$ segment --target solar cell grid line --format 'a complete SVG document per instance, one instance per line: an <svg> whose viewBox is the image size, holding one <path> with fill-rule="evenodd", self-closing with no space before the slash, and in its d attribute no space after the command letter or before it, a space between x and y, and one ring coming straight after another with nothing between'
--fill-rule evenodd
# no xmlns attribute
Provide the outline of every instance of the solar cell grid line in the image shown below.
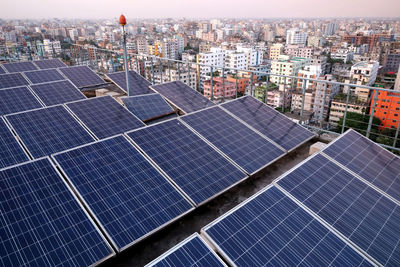
<svg viewBox="0 0 400 267"><path fill-rule="evenodd" d="M145 124L141 121L132 113L120 104L111 96L101 96L103 97L98 97L75 101L65 104L83 123L98 139L101 139L119 134L145 126Z"/></svg>
<svg viewBox="0 0 400 267"><path fill-rule="evenodd" d="M22 146L14 135L11 130L2 117L0 117L0 169L6 167L30 160L30 158L26 153Z"/></svg>
<svg viewBox="0 0 400 267"><path fill-rule="evenodd" d="M6 115L23 111L30 110L43 107L41 103L31 91L25 86L20 87L0 89L0 116Z"/></svg>
<svg viewBox="0 0 400 267"><path fill-rule="evenodd" d="M121 251L136 243L190 212L194 209L190 202L132 145L124 136L120 135L51 155L72 185L75 190L98 222L113 244L117 251Z"/></svg>
<svg viewBox="0 0 400 267"><path fill-rule="evenodd" d="M48 69L44 70L38 70L26 72L22 72L32 84L36 84L55 81L65 80L64 76L56 69Z"/></svg>
<svg viewBox="0 0 400 267"><path fill-rule="evenodd" d="M7 88L17 87L20 86L29 85L29 83L21 73L7 73L5 74L0 74L0 89Z"/></svg>
<svg viewBox="0 0 400 267"><path fill-rule="evenodd" d="M270 185L212 222L201 230L204 235L231 266L373 266L372 262L343 239L332 231L319 220L309 213L276 187Z"/></svg>
<svg viewBox="0 0 400 267"><path fill-rule="evenodd" d="M32 85L30 87L32 90L40 99L46 106L61 104L77 100L86 99L86 96L76 87L68 80L59 81Z"/></svg>
<svg viewBox="0 0 400 267"><path fill-rule="evenodd" d="M292 121L282 114L265 104L251 96L245 96L225 103L220 105L222 108L241 120L273 141L278 144L289 152L295 149L316 136L314 134L302 126Z"/></svg>
<svg viewBox="0 0 400 267"><path fill-rule="evenodd" d="M46 107L33 110L16 113L5 116L6 121L9 123L10 127L14 130L24 146L32 158L39 158L45 156L74 147L84 144L92 142L95 140L90 134L68 111L63 105L57 105L59 106Z"/></svg>
<svg viewBox="0 0 400 267"><path fill-rule="evenodd" d="M145 121L157 118L174 113L174 111L171 106L167 103L161 95L156 93L141 95L137 96L123 97L121 99L126 107L130 111L143 121Z"/></svg>
<svg viewBox="0 0 400 267"><path fill-rule="evenodd" d="M135 71L131 70L129 72L129 77L130 85L132 88L133 95L140 95L152 93L152 91L148 87L152 84L148 81L142 76ZM106 76L113 82L122 90L126 92L127 92L126 80L125 71L110 73L106 74Z"/></svg>
<svg viewBox="0 0 400 267"><path fill-rule="evenodd" d="M59 59L44 59L46 60L41 60L33 61L33 62L38 68L43 70L44 69L53 69L62 67L66 67L68 66Z"/></svg>
<svg viewBox="0 0 400 267"><path fill-rule="evenodd" d="M211 267L209 266L222 267L227 266L219 257L199 235L195 233L184 240L145 266L146 267L168 267L172 266L177 267L185 267L189 266L204 267Z"/></svg>
<svg viewBox="0 0 400 267"><path fill-rule="evenodd" d="M125 133L132 141L148 158L157 167L197 206L199 206L221 194L247 178L247 175L234 165L226 158L214 149L177 119L173 119Z"/></svg>
<svg viewBox="0 0 400 267"><path fill-rule="evenodd" d="M228 157L249 174L253 174L271 164L287 153L284 150L274 145L261 135L250 128L217 106L194 112L180 117L180 119Z"/></svg>
<svg viewBox="0 0 400 267"><path fill-rule="evenodd" d="M400 158L386 149L373 142L354 130L350 129L343 135L339 137L328 145L322 152L325 155L347 170L379 190L400 205Z"/></svg>
<svg viewBox="0 0 400 267"><path fill-rule="evenodd" d="M208 107L215 106L215 104L200 93L193 89L187 85L180 81L169 82L150 86L149 88L156 92L160 94L165 98L173 105L185 113L190 113L194 111L200 110Z"/></svg>
<svg viewBox="0 0 400 267"><path fill-rule="evenodd" d="M3 66L8 72L9 73L23 72L25 71L38 70L38 68L30 61L26 61L22 62L18 62L8 63L4 63Z"/></svg>
<svg viewBox="0 0 400 267"><path fill-rule="evenodd" d="M0 222L0 230L2 234L0 254L0 265L5 266L87 266L101 263L115 254L97 227L72 192L48 157L0 169L0 181L1 185L0 198L0 207L1 211Z"/></svg>
<svg viewBox="0 0 400 267"><path fill-rule="evenodd" d="M106 84L106 82L92 70L89 67L85 66L72 66L74 67L69 67L59 68L59 72L60 71L77 87L81 89L82 87L93 86L97 85Z"/></svg>
<svg viewBox="0 0 400 267"><path fill-rule="evenodd" d="M379 264L386 266L396 266L400 264L400 206L359 179L320 154L316 155L305 161L300 167L296 168L275 182L282 191L291 196L330 226L352 244Z"/></svg>

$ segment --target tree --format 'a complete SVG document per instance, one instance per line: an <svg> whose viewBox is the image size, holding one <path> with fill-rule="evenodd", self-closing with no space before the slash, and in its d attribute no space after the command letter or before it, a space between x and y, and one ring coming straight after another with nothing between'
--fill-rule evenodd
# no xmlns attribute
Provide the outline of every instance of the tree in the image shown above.
<svg viewBox="0 0 400 267"><path fill-rule="evenodd" d="M353 112L347 112L345 125L344 130L345 131L350 128L351 128L365 136L367 132L370 117L369 115L361 114ZM369 138L375 142L378 137L379 125L381 124L381 120L378 118L374 117L372 121L372 124ZM342 129L343 121L344 117L342 117L339 121L337 128L335 130L336 132L341 133Z"/></svg>

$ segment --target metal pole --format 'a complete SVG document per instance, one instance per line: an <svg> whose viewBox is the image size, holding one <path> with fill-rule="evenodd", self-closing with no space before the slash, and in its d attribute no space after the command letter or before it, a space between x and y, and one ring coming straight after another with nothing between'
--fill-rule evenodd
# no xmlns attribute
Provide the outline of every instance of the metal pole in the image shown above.
<svg viewBox="0 0 400 267"><path fill-rule="evenodd" d="M123 40L124 54L125 72L126 84L127 88L127 92L128 96L132 96L133 94L131 86L130 88L129 74L129 70L127 57L127 53L126 40L127 34L125 31L124 25L123 27L122 25L123 29Z"/></svg>
<svg viewBox="0 0 400 267"><path fill-rule="evenodd" d="M343 118L342 128L341 133L344 133L345 126L347 114L349 100L350 98L350 86L347 93L346 103L345 112Z"/></svg>
<svg viewBox="0 0 400 267"><path fill-rule="evenodd" d="M212 102L214 98L213 95L213 67L212 65L210 69L211 73L210 87L211 89L211 100Z"/></svg>
<svg viewBox="0 0 400 267"><path fill-rule="evenodd" d="M159 70L160 68L160 83L163 83L163 68L161 58L159 60L160 65Z"/></svg>
<svg viewBox="0 0 400 267"><path fill-rule="evenodd" d="M322 112L320 120L320 128L324 127L323 126L324 113L325 107L326 92L327 90L327 84L325 81L324 86L323 100L322 107Z"/></svg>
<svg viewBox="0 0 400 267"><path fill-rule="evenodd" d="M238 71L237 69L235 73L236 89L235 98L239 97L238 96Z"/></svg>
<svg viewBox="0 0 400 267"><path fill-rule="evenodd" d="M172 81L171 74L170 64L170 60L167 60L168 65L169 79L170 83Z"/></svg>
<svg viewBox="0 0 400 267"><path fill-rule="evenodd" d="M154 82L154 66L153 57L151 57L151 75L152 77L151 78L152 84L156 84Z"/></svg>
<svg viewBox="0 0 400 267"><path fill-rule="evenodd" d="M395 136L394 138L393 147L396 147L396 145L399 133L400 127L400 120L398 120L398 124Z"/></svg>
<svg viewBox="0 0 400 267"><path fill-rule="evenodd" d="M136 71L139 75L140 74L139 65L139 57L140 56L136 55Z"/></svg>
<svg viewBox="0 0 400 267"><path fill-rule="evenodd" d="M222 102L224 102L225 98L225 69L223 65L222 72L222 81L223 93Z"/></svg>
<svg viewBox="0 0 400 267"><path fill-rule="evenodd" d="M178 62L178 78L179 82L181 79L180 66L180 62Z"/></svg>
<svg viewBox="0 0 400 267"><path fill-rule="evenodd" d="M269 83L268 80L268 76L266 76L266 88L264 93L265 95L265 99L264 99L266 104L268 104L268 87Z"/></svg>
<svg viewBox="0 0 400 267"><path fill-rule="evenodd" d="M286 77L284 77L284 83L283 98L283 105L282 110L283 114L285 112L286 100Z"/></svg>
<svg viewBox="0 0 400 267"><path fill-rule="evenodd" d="M300 121L299 119L300 124L303 124L303 120L304 108L305 100L306 86L306 82L303 81L302 92L302 105L300 113Z"/></svg>
<svg viewBox="0 0 400 267"><path fill-rule="evenodd" d="M378 93L380 93L376 90L374 90L374 97L372 105L372 109L370 113L371 113L370 116L367 130L366 137L369 138L370 133L373 121L375 109L375 105L378 98Z"/></svg>
<svg viewBox="0 0 400 267"><path fill-rule="evenodd" d="M250 95L254 97L253 86L253 76L251 72L250 73L251 77L250 78L250 83L251 81L250 88Z"/></svg>
<svg viewBox="0 0 400 267"><path fill-rule="evenodd" d="M191 87L191 77L190 66L191 68L189 61L188 63L188 79L189 87ZM195 90L197 89L195 88L191 88Z"/></svg>

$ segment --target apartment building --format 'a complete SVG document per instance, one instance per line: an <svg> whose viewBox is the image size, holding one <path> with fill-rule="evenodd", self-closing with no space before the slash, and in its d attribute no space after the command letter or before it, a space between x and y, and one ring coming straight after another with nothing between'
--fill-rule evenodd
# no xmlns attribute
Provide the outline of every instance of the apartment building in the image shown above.
<svg viewBox="0 0 400 267"><path fill-rule="evenodd" d="M289 55L293 57L299 57L308 58L312 58L314 54L314 48L312 47L307 47L302 44L297 44L299 45L287 45L284 49L285 54Z"/></svg>
<svg viewBox="0 0 400 267"><path fill-rule="evenodd" d="M320 82L314 82L314 101L313 105L314 119L318 121L327 121L329 117L329 112L332 100L340 91L340 86L337 84L328 83ZM333 75L327 75L317 78L322 81L327 81L336 82L336 81Z"/></svg>
<svg viewBox="0 0 400 267"><path fill-rule="evenodd" d="M179 80L186 84L192 88L195 89L197 85L197 77L196 73L193 69L189 72L187 68L181 68L180 70L172 69L167 69L163 71L162 75L158 73L154 75L154 79L156 84Z"/></svg>
<svg viewBox="0 0 400 267"><path fill-rule="evenodd" d="M365 102L358 100L357 96L351 95L347 104L346 102L347 98L347 94L337 94L333 99L331 103L331 106L329 116L329 122L332 126L336 126L344 115L345 111L350 112L361 114L365 114L366 111L368 106Z"/></svg>
<svg viewBox="0 0 400 267"><path fill-rule="evenodd" d="M350 74L350 81L347 81L358 85L362 85L371 86L375 83L379 67L379 63L376 61L371 61L367 62L359 62L355 64L351 67ZM367 101L369 97L370 90L366 88L357 87L355 88L351 88L355 93L356 96L362 101Z"/></svg>
<svg viewBox="0 0 400 267"><path fill-rule="evenodd" d="M380 91L374 90L372 97L375 98L375 94L378 94L375 107L374 116L381 120L381 129L386 129L384 128L393 129L398 129L400 121L400 92L396 92ZM370 111L372 111L372 100L369 107L371 107Z"/></svg>
<svg viewBox="0 0 400 267"><path fill-rule="evenodd" d="M288 30L286 36L286 43L287 45L292 44L304 44L305 46L307 39L307 33L304 32L296 28L294 28Z"/></svg>
<svg viewBox="0 0 400 267"><path fill-rule="evenodd" d="M211 79L207 80L204 81L204 85L203 87L204 91L203 95L210 99L211 99L211 90L213 93L213 98L215 99L228 98L233 98L236 94L236 84L220 77L215 77L217 78L213 78L212 91L211 88Z"/></svg>
<svg viewBox="0 0 400 267"><path fill-rule="evenodd" d="M310 59L304 58L291 58L288 56L280 56L278 60L273 60L271 63L271 74L275 74L289 76L297 76L299 71L300 70L304 67L310 63ZM282 84L285 82L285 78L272 75L270 81L276 84ZM293 80L290 78L286 78L286 84L290 84Z"/></svg>
<svg viewBox="0 0 400 267"><path fill-rule="evenodd" d="M275 43L277 44L273 44L270 48L269 55L269 59L272 60L278 60L281 55L283 55L284 44L280 43Z"/></svg>

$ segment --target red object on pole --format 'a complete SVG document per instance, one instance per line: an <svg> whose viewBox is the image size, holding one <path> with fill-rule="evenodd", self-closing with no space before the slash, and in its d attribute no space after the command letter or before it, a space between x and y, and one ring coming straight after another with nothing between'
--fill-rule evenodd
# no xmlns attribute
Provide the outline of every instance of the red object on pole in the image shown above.
<svg viewBox="0 0 400 267"><path fill-rule="evenodd" d="M126 19L124 15L122 13L119 19L119 23L121 26L125 26L126 24Z"/></svg>

